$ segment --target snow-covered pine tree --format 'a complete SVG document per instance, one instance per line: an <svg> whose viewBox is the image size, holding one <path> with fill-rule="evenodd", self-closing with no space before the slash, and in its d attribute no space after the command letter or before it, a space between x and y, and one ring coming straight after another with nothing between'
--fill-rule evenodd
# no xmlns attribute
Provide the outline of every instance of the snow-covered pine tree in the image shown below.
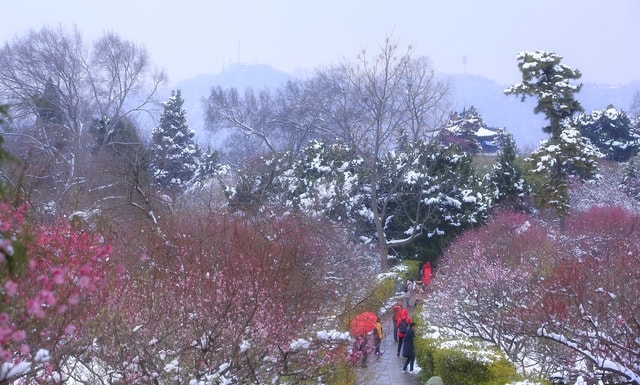
<svg viewBox="0 0 640 385"><path fill-rule="evenodd" d="M587 115L581 114L576 120L576 124L580 129L581 134L586 137L609 159L621 162L627 161L632 157L638 154L640 147L640 131L634 125L630 117L622 110L617 110L612 104L603 110L594 110L591 114Z"/></svg>
<svg viewBox="0 0 640 385"><path fill-rule="evenodd" d="M482 150L482 146L476 135L479 129L486 127L483 120L474 105L467 109L463 109L462 113L456 112L451 113L448 121L444 126L441 132L441 139L444 144L457 143L465 151L473 153L477 153Z"/></svg>
<svg viewBox="0 0 640 385"><path fill-rule="evenodd" d="M160 118L160 125L152 130L152 149L153 159L150 165L155 184L160 188L175 192L181 189L192 180L198 167L198 150L194 140L195 132L189 128L185 110L183 106L184 101L181 96L180 90L173 91L169 100L163 103L164 110Z"/></svg>
<svg viewBox="0 0 640 385"><path fill-rule="evenodd" d="M492 204L515 209L524 209L524 197L530 192L530 188L525 181L522 175L523 173L516 162L517 158L517 149L515 141L511 133L506 133L500 139L500 149L497 154L497 158L490 171L484 178L488 188L488 192L493 201Z"/></svg>
<svg viewBox="0 0 640 385"><path fill-rule="evenodd" d="M584 110L574 95L580 91L582 84L572 85L571 81L580 79L581 75L579 70L570 68L561 62L562 57L552 52L536 51L534 52L521 52L517 54L518 66L522 74L522 82L514 85L505 90L505 94L520 96L523 102L528 96L538 99L534 112L544 114L549 124L541 128L543 132L550 134L550 138L542 142L539 148L534 151L529 159L534 166L533 172L548 179L534 194L534 198L541 207L549 207L562 219L569 213L569 196L568 177L575 177L582 181L596 177L598 168L596 159L600 153L589 140L581 135L573 120L573 115Z"/></svg>

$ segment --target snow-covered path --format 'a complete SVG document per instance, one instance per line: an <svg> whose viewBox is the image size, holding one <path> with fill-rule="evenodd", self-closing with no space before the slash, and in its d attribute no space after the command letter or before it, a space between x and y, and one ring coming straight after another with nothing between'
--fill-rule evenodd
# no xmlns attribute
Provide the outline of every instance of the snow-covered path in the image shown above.
<svg viewBox="0 0 640 385"><path fill-rule="evenodd" d="M383 325L384 334L381 346L382 355L378 356L371 354L368 359L368 366L365 368L356 368L357 382L360 385L416 385L421 384L419 377L420 369L416 363L414 369L414 373L402 373L402 367L405 362L405 358L397 356L397 342L394 342L391 315L391 311L387 311L381 318Z"/></svg>

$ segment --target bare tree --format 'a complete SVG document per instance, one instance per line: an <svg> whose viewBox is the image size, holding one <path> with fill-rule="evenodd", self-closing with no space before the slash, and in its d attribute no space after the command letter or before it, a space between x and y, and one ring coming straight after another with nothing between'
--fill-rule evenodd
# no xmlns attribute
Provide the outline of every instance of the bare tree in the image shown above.
<svg viewBox="0 0 640 385"><path fill-rule="evenodd" d="M126 168L108 174L96 170L94 160L104 151L106 146L119 141L118 152L111 146L110 157L120 157L124 147L137 148L142 144L135 130L135 118L143 113L150 113L154 107L152 102L158 89L166 80L164 73L152 67L146 50L109 33L90 47L85 45L78 30L68 31L60 27L55 29L46 27L38 31L33 30L5 45L0 51L0 95L10 106L13 122L5 136L12 152L22 161L21 166L7 172L10 185L42 212L66 215L76 211L103 210L111 208L103 203L118 201L117 205L132 204L136 207L148 200L148 194L130 193L143 190L145 186L135 185L142 180L132 175L130 165L141 160L138 149L128 153L130 161L120 163ZM130 130L131 135L115 135L118 129ZM97 123L102 124L101 135L95 136ZM143 212L146 217L152 210L144 203ZM97 197L91 193L99 190L101 194Z"/></svg>
<svg viewBox="0 0 640 385"><path fill-rule="evenodd" d="M390 151L420 140L429 141L440 127L449 110L449 85L436 77L428 58L412 59L412 48L401 54L397 45L388 37L378 53L370 57L364 52L358 56L356 63L345 62L339 65L319 70L309 79L292 82L277 92L262 93L258 99L251 91L242 99L235 90L214 89L205 104L209 127L213 129L234 129L248 138L257 138L266 152L274 155L283 150L292 151L292 158L312 139L330 143L339 141L349 146L353 152L364 160L370 176L371 208L380 248L382 266L386 267L389 248L412 242L412 237L400 241L387 239L384 229L387 201L376 194L380 185L379 166L382 158ZM280 148L274 143L285 143Z"/></svg>
<svg viewBox="0 0 640 385"><path fill-rule="evenodd" d="M364 160L370 179L371 202L370 206L372 217L376 230L380 253L381 267L386 268L389 249L394 246L400 246L410 243L418 233L403 240L389 240L385 231L386 214L389 197L394 195L378 196L379 187L383 182L380 177L380 163L385 155L392 150L420 140L428 141L439 128L449 108L449 87L447 83L437 79L427 57L415 60L411 57L412 47L408 48L404 54L399 54L397 45L388 37L378 53L371 58L364 52L358 57L358 64L344 63L327 76L334 82L332 89L343 90L341 97L334 99L338 104L329 110L330 114L325 120L332 121L336 134ZM406 165L411 166L410 160Z"/></svg>

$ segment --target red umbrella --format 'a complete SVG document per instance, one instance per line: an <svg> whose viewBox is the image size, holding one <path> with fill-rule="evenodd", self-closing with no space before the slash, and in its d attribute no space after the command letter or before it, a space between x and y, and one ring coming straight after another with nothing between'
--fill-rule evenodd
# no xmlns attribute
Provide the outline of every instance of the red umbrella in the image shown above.
<svg viewBox="0 0 640 385"><path fill-rule="evenodd" d="M351 326L350 331L352 335L356 336L361 336L365 335L374 329L378 318L377 315L371 312L364 312L357 315L351 322Z"/></svg>

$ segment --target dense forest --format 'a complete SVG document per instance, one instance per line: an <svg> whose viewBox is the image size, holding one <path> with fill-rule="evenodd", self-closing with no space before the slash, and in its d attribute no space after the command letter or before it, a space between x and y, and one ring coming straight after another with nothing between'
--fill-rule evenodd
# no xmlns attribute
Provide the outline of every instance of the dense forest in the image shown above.
<svg viewBox="0 0 640 385"><path fill-rule="evenodd" d="M344 326L346 316L372 295L382 274L407 261L434 263L433 305L423 311L431 326L491 343L505 355L521 375L545 379L560 371L592 382L640 384L640 339L639 208L640 92L629 113L612 105L586 113L579 102L581 73L552 52L521 52L514 58L523 80L507 89L505 97L535 100L535 112L545 117L547 139L529 154L520 153L508 129L487 126L475 106L452 111L451 84L437 77L428 58L414 56L389 38L375 54L364 54L275 88L257 90L214 87L202 102L207 130L227 138L221 148L201 148L188 122L180 89L173 90L168 100L157 100L167 78L151 61L146 50L110 32L88 46L78 31L46 28L23 35L0 48L1 160L0 251L0 384L107 384L344 383L350 338Z"/></svg>

